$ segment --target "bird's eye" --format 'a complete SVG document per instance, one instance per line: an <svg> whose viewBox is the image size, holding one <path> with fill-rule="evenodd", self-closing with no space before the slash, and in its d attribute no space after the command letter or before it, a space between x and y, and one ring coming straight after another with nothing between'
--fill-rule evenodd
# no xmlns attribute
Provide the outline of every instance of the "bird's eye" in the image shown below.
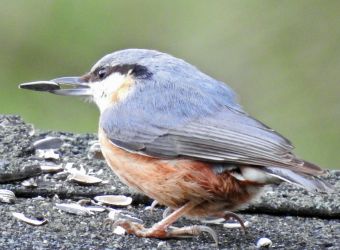
<svg viewBox="0 0 340 250"><path fill-rule="evenodd" d="M97 75L99 78L100 79L104 79L107 75L107 70L108 72L107 68L101 68L101 70L100 68L97 74Z"/></svg>

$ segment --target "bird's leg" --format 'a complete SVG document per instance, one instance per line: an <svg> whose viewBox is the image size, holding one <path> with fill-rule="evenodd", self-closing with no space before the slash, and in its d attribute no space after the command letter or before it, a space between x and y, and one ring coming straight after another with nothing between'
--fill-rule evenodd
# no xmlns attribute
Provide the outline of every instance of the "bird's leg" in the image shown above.
<svg viewBox="0 0 340 250"><path fill-rule="evenodd" d="M189 211L199 204L193 202L189 202L184 205L173 212L168 216L152 226L151 228L146 228L141 224L126 220L118 220L114 222L113 227L119 226L124 228L127 233L135 235L139 237L158 238L173 238L180 237L195 236L205 232L209 233L217 244L217 237L215 232L210 228L206 226L202 226L196 225L179 228L169 226L172 224Z"/></svg>

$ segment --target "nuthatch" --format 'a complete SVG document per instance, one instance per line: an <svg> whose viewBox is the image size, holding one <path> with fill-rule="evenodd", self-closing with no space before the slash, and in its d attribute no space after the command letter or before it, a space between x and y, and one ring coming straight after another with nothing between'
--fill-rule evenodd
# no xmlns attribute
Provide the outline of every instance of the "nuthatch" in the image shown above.
<svg viewBox="0 0 340 250"><path fill-rule="evenodd" d="M149 228L128 220L119 220L115 224L123 227L130 233L142 237L164 238L196 235L202 232L209 232L217 242L217 236L211 228L197 225L180 228L169 227L182 216L235 218L243 225L242 220L232 211L251 201L265 185L285 181L310 190L329 191L329 185L314 177L323 173L322 169L313 164L298 158L292 152L293 146L286 138L247 114L237 102L234 92L225 84L212 78L185 61L157 51L140 49L127 49L106 55L96 63L88 73L80 77L65 77L52 80L20 84L21 88L50 92L58 95L86 96L91 98L100 109L99 136L102 152L109 166L122 182L173 210L171 214Z"/></svg>

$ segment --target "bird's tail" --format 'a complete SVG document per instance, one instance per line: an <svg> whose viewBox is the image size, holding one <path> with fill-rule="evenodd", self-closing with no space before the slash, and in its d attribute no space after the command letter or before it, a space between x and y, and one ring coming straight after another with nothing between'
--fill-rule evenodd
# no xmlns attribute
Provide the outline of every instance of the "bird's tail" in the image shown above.
<svg viewBox="0 0 340 250"><path fill-rule="evenodd" d="M269 175L282 181L285 181L301 187L307 189L308 191L331 192L332 188L329 184L315 176L304 173L292 171L292 170L286 168L272 167L265 167L260 169L264 171ZM319 171L322 170L315 165L310 163L306 164L311 164L315 170L316 171L321 172L317 175L319 175L325 171Z"/></svg>

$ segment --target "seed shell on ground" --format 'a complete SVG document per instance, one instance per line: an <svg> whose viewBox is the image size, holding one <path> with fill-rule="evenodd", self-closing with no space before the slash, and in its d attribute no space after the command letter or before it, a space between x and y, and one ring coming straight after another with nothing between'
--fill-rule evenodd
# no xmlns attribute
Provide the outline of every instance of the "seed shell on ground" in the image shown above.
<svg viewBox="0 0 340 250"><path fill-rule="evenodd" d="M63 171L63 168L61 164L57 165L53 165L43 164L45 165L40 165L40 167L43 173L57 173Z"/></svg>
<svg viewBox="0 0 340 250"><path fill-rule="evenodd" d="M14 203L14 202L16 198L15 193L11 191L6 189L0 189L0 202L7 203Z"/></svg>
<svg viewBox="0 0 340 250"><path fill-rule="evenodd" d="M26 217L23 213L13 212L12 211L12 215L16 218L28 224L36 226L39 226L44 224L48 222L47 221L46 219L41 220L33 219Z"/></svg>
<svg viewBox="0 0 340 250"><path fill-rule="evenodd" d="M233 223L225 223L224 222L223 227L231 229L234 228L242 228L241 224L240 224L237 222ZM245 221L244 224L245 227L249 227L250 226L250 222L249 221Z"/></svg>
<svg viewBox="0 0 340 250"><path fill-rule="evenodd" d="M54 205L58 208L58 209L71 214L82 215L82 216L91 215L93 214L93 212L85 207L84 207L77 203L69 203L71 204L65 203L58 203Z"/></svg>
<svg viewBox="0 0 340 250"><path fill-rule="evenodd" d="M101 196L98 196L94 197L95 200L100 203L108 205L123 206L127 206L131 204L132 203L132 199L133 198L122 195L105 195Z"/></svg>
<svg viewBox="0 0 340 250"><path fill-rule="evenodd" d="M68 178L68 180L76 182L80 184L89 185L99 184L99 183L103 182L103 180L97 177L84 174L78 173L73 173L75 174L71 174Z"/></svg>
<svg viewBox="0 0 340 250"><path fill-rule="evenodd" d="M56 153L55 153L53 149L37 149L36 151L36 155L37 157L49 160L58 160L60 159L60 155Z"/></svg>

